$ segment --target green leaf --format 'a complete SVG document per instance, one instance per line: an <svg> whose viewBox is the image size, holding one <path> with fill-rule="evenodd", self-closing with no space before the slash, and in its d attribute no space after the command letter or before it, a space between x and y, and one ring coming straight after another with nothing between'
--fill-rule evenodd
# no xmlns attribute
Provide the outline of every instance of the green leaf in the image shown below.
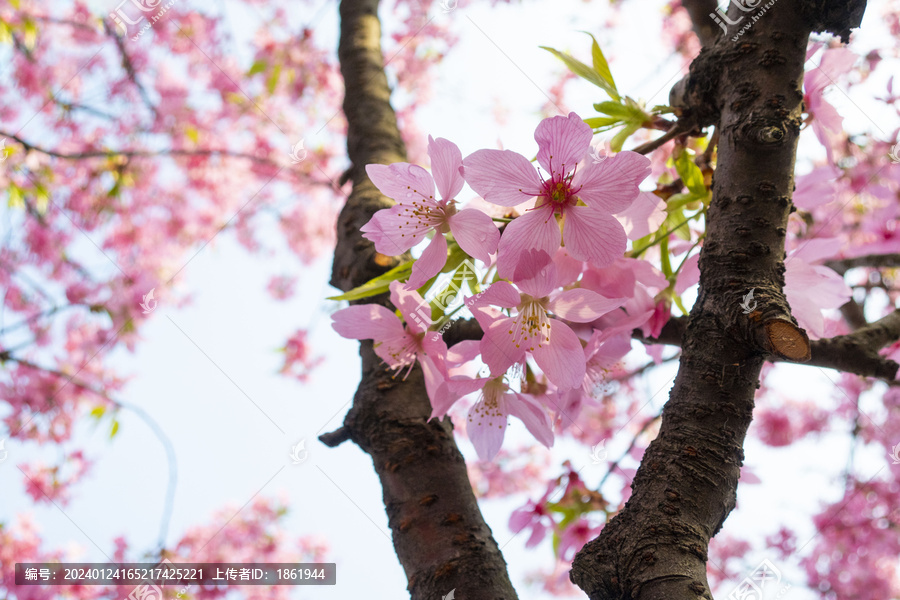
<svg viewBox="0 0 900 600"><path fill-rule="evenodd" d="M688 224L688 219L684 214L684 209L679 209L670 212L662 226L661 230L669 232L669 235L674 234L678 237L685 240L690 240L690 230Z"/></svg>
<svg viewBox="0 0 900 600"><path fill-rule="evenodd" d="M8 207L13 208L25 208L24 196L20 187L13 183L10 183L8 189L9 198L8 201Z"/></svg>
<svg viewBox="0 0 900 600"><path fill-rule="evenodd" d="M5 21L0 21L0 43L12 45L13 42L12 31L9 25Z"/></svg>
<svg viewBox="0 0 900 600"><path fill-rule="evenodd" d="M110 439L113 439L118 432L119 430L119 423L117 419L114 419L112 423L110 434Z"/></svg>
<svg viewBox="0 0 900 600"><path fill-rule="evenodd" d="M668 237L666 236L661 240L660 245L661 265L661 269L666 279L671 281L673 273L669 254L668 243Z"/></svg>
<svg viewBox="0 0 900 600"><path fill-rule="evenodd" d="M399 280L408 277L411 272L414 261L410 261L401 264L387 272L365 283L358 287L338 296L327 297L330 300L357 300L381 294L389 291L389 286L392 281Z"/></svg>
<svg viewBox="0 0 900 600"><path fill-rule="evenodd" d="M583 32L590 36L592 40L592 60L594 70L609 84L613 91L610 95L614 100L619 100L620 98L607 61L595 37L590 32Z"/></svg>
<svg viewBox="0 0 900 600"><path fill-rule="evenodd" d="M190 140L196 144L199 143L199 131L195 128L189 125L185 127L185 134Z"/></svg>
<svg viewBox="0 0 900 600"><path fill-rule="evenodd" d="M622 121L629 121L634 120L635 115L633 110L627 106L617 101L606 101L592 105L599 112L608 115Z"/></svg>
<svg viewBox="0 0 900 600"><path fill-rule="evenodd" d="M595 129L612 125L619 123L622 119L611 117L593 117L591 118L585 118L584 122L592 128Z"/></svg>
<svg viewBox="0 0 900 600"><path fill-rule="evenodd" d="M550 47L540 46L540 48L544 49L551 53L558 58L575 74L583 78L604 90L612 97L618 99L618 92L598 73L593 69L584 63L567 54L558 51Z"/></svg>
<svg viewBox="0 0 900 600"><path fill-rule="evenodd" d="M628 123L625 127L614 136L610 142L610 149L614 152L620 152L622 149L627 138L629 137L641 128L641 125L637 123Z"/></svg>
<svg viewBox="0 0 900 600"><path fill-rule="evenodd" d="M692 156L685 148L676 155L674 161L674 165L677 172L688 189L694 194L701 197L706 195L707 191L702 172L698 166L694 163Z"/></svg>
<svg viewBox="0 0 900 600"><path fill-rule="evenodd" d="M255 61L251 66L247 73L248 78L249 77L262 72L266 70L267 66L267 62L261 59Z"/></svg>
<svg viewBox="0 0 900 600"><path fill-rule="evenodd" d="M29 51L33 50L35 46L37 38L37 28L34 22L29 19L24 22L24 29L23 44Z"/></svg>
<svg viewBox="0 0 900 600"><path fill-rule="evenodd" d="M477 276L471 268L471 259L457 244L451 245L447 262L442 272L446 273L453 272L452 276L445 287L430 300L433 322L438 323L443 319L446 313L446 308L456 308L460 296L464 291L467 284L471 293L477 293L481 290L478 284ZM469 258L469 264L464 263Z"/></svg>
<svg viewBox="0 0 900 600"><path fill-rule="evenodd" d="M280 76L281 70L281 64L276 64L273 69L267 81L267 88L270 95L274 93L276 87Z"/></svg>

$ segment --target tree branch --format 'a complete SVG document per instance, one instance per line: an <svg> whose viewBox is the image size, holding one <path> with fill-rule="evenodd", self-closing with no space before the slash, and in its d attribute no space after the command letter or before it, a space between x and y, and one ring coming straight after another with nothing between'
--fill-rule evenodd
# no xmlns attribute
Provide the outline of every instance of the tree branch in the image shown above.
<svg viewBox="0 0 900 600"><path fill-rule="evenodd" d="M692 23L692 27L699 39L702 46L706 46L714 44L721 31L710 16L717 8L717 4L716 0L683 0L682 4L690 16Z"/></svg>
<svg viewBox="0 0 900 600"><path fill-rule="evenodd" d="M890 267L900 267L900 254L885 254L883 255L869 255L828 261L824 264L842 275L852 268L863 267L883 268Z"/></svg>
<svg viewBox="0 0 900 600"><path fill-rule="evenodd" d="M890 381L895 381L900 364L880 355L878 351L890 344L900 339L900 310L896 310L889 315L850 334L817 341L813 343L813 359L809 364L857 374L863 376L875 377Z"/></svg>
<svg viewBox="0 0 900 600"><path fill-rule="evenodd" d="M128 78L136 88L144 104L154 114L154 119L158 120L160 116L157 108L150 99L149 95L146 90L137 78L137 74L130 56L126 50L123 38L114 30L107 19L103 19L103 25L105 33L113 39L121 59L121 63L123 68L126 72Z"/></svg>
<svg viewBox="0 0 900 600"><path fill-rule="evenodd" d="M362 380L342 428L321 440L331 445L346 436L371 456L381 483L395 550L408 578L412 600L434 600L456 589L461 597L488 600L516 600L501 552L482 516L469 481L465 462L455 443L450 419L429 421L431 409L420 368L415 368L403 382L387 373L369 341L361 342ZM391 204L369 180L363 166L374 163L386 164L405 161L405 150L390 101L390 91L384 71L376 0L341 0L339 57L346 90L343 108L348 122L347 147L352 166L347 176L354 182L352 191L339 217L331 283L346 292L397 264L397 258L379 255L368 240L361 237L360 229L376 211Z"/></svg>
<svg viewBox="0 0 900 600"><path fill-rule="evenodd" d="M833 369L862 376L875 377L891 381L895 379L898 369L897 363L878 354L883 347L900 339L900 317L896 311L876 322L862 327L851 334L810 341L811 357L804 365ZM666 324L658 337L650 338L643 336L640 330L633 331L633 337L645 343L657 343L669 345L680 346L683 335L688 326L688 317L673 317ZM784 358L772 356L767 359L773 362L795 362Z"/></svg>
<svg viewBox="0 0 900 600"><path fill-rule="evenodd" d="M824 7L812 0L779 0L735 43L723 36L696 57L680 97L699 125L715 124L720 137L706 239L700 254L700 289L684 334L679 371L664 411L659 434L644 454L625 507L576 555L569 578L594 600L685 600L712 599L705 571L710 538L716 534L735 505L745 435L751 421L756 389L765 354L802 359L809 355L809 341L792 319L784 295L784 244L794 182L793 174L802 116L803 67L809 34L822 19L809 16L813 3L826 14L828 25L843 34L853 23L856 7L834 0ZM839 23L835 12L843 5L845 19ZM749 290L756 290L752 305L748 300Z"/></svg>
<svg viewBox="0 0 900 600"><path fill-rule="evenodd" d="M251 160L258 163L268 164L274 167L278 167L277 163L264 159L252 154L235 152L223 149L198 149L194 150L178 149L173 149L158 151L128 150L92 150L74 153L65 153L38 146L17 135L0 130L0 137L5 137L20 143L26 151L36 151L57 158L69 160L78 160L103 157L107 158L119 156L130 158L135 157L180 156L209 156L218 155Z"/></svg>

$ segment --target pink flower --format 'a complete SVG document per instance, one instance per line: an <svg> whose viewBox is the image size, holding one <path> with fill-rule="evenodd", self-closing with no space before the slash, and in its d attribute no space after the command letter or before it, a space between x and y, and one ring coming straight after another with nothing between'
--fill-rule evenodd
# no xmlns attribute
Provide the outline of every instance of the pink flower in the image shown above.
<svg viewBox="0 0 900 600"><path fill-rule="evenodd" d="M822 310L838 308L847 302L853 294L842 277L826 266L809 264L835 256L841 249L837 239L815 239L807 241L804 245L788 254L785 263L785 282L784 291L793 315L797 320L799 325L806 330L811 339L819 339L825 335L825 324Z"/></svg>
<svg viewBox="0 0 900 600"><path fill-rule="evenodd" d="M545 507L546 500L546 496L537 502L529 500L526 506L515 510L511 515L509 521L509 529L515 533L518 533L527 527L531 527L532 533L526 543L526 548L531 548L537 545L542 541L551 525L545 524L544 520L552 524L552 520L548 512Z"/></svg>
<svg viewBox="0 0 900 600"><path fill-rule="evenodd" d="M466 431L475 448L480 460L490 460L494 458L502 445L509 415L517 416L523 422L530 433L544 446L549 447L553 444L552 426L548 413L534 397L512 391L501 377L491 379L485 378L474 380L481 383L482 392L478 400L469 410Z"/></svg>
<svg viewBox="0 0 900 600"><path fill-rule="evenodd" d="M581 342L569 326L550 315L578 323L588 323L622 305L627 298L610 299L589 290L578 288L550 294L560 286L560 278L556 266L545 253L530 250L519 264L518 273L533 276L517 278L520 292L508 282L496 282L468 303L485 332L480 346L483 359L495 376L502 374L514 364L523 362L529 352L549 380L563 391L581 385L585 374L585 358ZM511 317L501 316L494 319L478 308L482 305L491 305L508 309L516 308L516 314Z"/></svg>
<svg viewBox="0 0 900 600"><path fill-rule="evenodd" d="M616 214L617 218L624 228L627 238L631 240L637 240L657 231L665 221L667 215L666 210L666 202L659 197L649 192L640 192L629 208Z"/></svg>
<svg viewBox="0 0 900 600"><path fill-rule="evenodd" d="M586 362L585 376L581 386L557 395L560 409L557 420L561 429L565 429L572 425L579 416L585 402L594 402L598 399L613 392L616 386L610 375L616 365L631 349L631 333L620 333L611 337L605 337L599 330L595 330L584 351Z"/></svg>
<svg viewBox="0 0 900 600"><path fill-rule="evenodd" d="M440 335L429 331L419 311L429 306L416 291L405 289L402 283L395 281L390 284L390 295L392 303L398 308L406 321L405 327L396 314L383 306L374 304L354 305L334 313L332 326L340 336L352 339L373 339L375 352L392 370L399 371L407 367L407 376L418 359L422 368L429 397L434 398L434 392L447 376L445 361L448 350Z"/></svg>
<svg viewBox="0 0 900 600"><path fill-rule="evenodd" d="M566 527L564 531L560 534L560 538L558 550L558 555L560 559L568 561L573 559L575 554L580 551L585 544L599 534L603 527L601 526L592 526L587 519L581 517Z"/></svg>
<svg viewBox="0 0 900 600"><path fill-rule="evenodd" d="M625 211L639 194L638 184L650 173L650 159L632 152L621 152L600 162L588 161L576 168L590 149L592 130L574 112L565 117L560 116L544 119L538 126L534 135L539 147L537 160L550 177L544 181L526 157L508 150L479 150L463 159L464 175L469 185L487 201L503 206L517 206L537 196L535 207L508 224L498 247L498 274L509 279L525 253L533 248L553 256L563 240L572 257L601 266L606 266L625 252L627 241L623 226L612 214ZM555 215L559 215L563 225L562 237Z"/></svg>
<svg viewBox="0 0 900 600"><path fill-rule="evenodd" d="M798 177L796 181L796 188L792 197L793 203L800 209L809 211L834 200L836 191L836 181L841 175L841 171L831 165L827 165L813 169L809 174Z"/></svg>
<svg viewBox="0 0 900 600"><path fill-rule="evenodd" d="M361 228L366 238L374 242L376 250L382 254L395 255L405 252L423 240L429 232L434 232L433 239L414 265L407 287L413 289L420 287L440 271L446 263L448 246L444 234L452 233L460 248L475 259L490 263L490 255L496 251L500 233L490 217L479 210L467 209L457 212L455 197L462 189L464 181L460 172L462 164L461 152L455 144L443 138L433 139L429 136L428 152L432 162L433 176L422 167L405 163L396 163L388 166L372 164L366 166L366 173L383 194L399 202L392 207L378 211L368 223ZM434 200L435 183L442 199Z"/></svg>
<svg viewBox="0 0 900 600"><path fill-rule="evenodd" d="M833 148L827 132L836 133L840 132L843 119L833 106L824 99L824 89L833 84L840 74L848 72L856 61L857 57L853 52L845 48L835 48L823 52L820 64L813 69L807 71L804 78L805 100L807 111L812 117L812 127L819 141L825 147L829 163L833 163Z"/></svg>
<svg viewBox="0 0 900 600"><path fill-rule="evenodd" d="M273 276L269 281L267 285L267 290L272 297L277 300L286 300L294 296L295 288L298 278L294 276L283 275Z"/></svg>
<svg viewBox="0 0 900 600"><path fill-rule="evenodd" d="M289 338L282 350L285 355L283 364L279 373L295 377L302 382L308 381L310 372L324 361L324 356L313 356L312 348L309 342L307 330L300 329Z"/></svg>

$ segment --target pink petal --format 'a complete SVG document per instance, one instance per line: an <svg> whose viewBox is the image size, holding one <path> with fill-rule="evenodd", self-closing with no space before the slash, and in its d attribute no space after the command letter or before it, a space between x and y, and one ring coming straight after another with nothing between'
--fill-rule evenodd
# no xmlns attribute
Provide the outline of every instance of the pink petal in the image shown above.
<svg viewBox="0 0 900 600"><path fill-rule="evenodd" d="M495 416L483 416L478 412L484 410L484 401L479 401L469 409L466 432L474 446L480 460L490 460L494 458L502 445L507 425L505 415Z"/></svg>
<svg viewBox="0 0 900 600"><path fill-rule="evenodd" d="M363 237L372 241L375 245L377 251L388 256L394 256L405 252L425 239L427 233L440 223L442 213L435 211L424 212L405 204L397 204L389 208L378 211L369 222L362 227ZM416 213L424 216L418 216L410 213ZM430 203L436 208L437 203Z"/></svg>
<svg viewBox="0 0 900 600"><path fill-rule="evenodd" d="M369 177L378 189L386 196L400 203L411 204L424 198L434 201L434 180L427 170L417 165L412 165L408 163L395 163L390 165L366 164L366 171Z"/></svg>
<svg viewBox="0 0 900 600"><path fill-rule="evenodd" d="M390 368L394 369L413 364L416 360L416 354L417 340L408 330L404 330L400 335L387 339L375 344L374 351Z"/></svg>
<svg viewBox="0 0 900 600"><path fill-rule="evenodd" d="M563 232L565 246L570 254L576 258L587 261L597 267L604 267L613 263L616 259L621 258L627 248L627 239L621 224L612 216L591 208L575 206L567 211Z"/></svg>
<svg viewBox="0 0 900 600"><path fill-rule="evenodd" d="M413 265L411 275L406 284L407 289L416 289L420 287L433 277L439 273L446 263L448 247L446 239L440 231L436 231L432 240L423 252L419 259L417 259Z"/></svg>
<svg viewBox="0 0 900 600"><path fill-rule="evenodd" d="M542 183L535 168L527 158L513 151L484 149L476 151L463 160L465 181L487 201L502 206L516 206L540 194L542 187Z"/></svg>
<svg viewBox="0 0 900 600"><path fill-rule="evenodd" d="M528 211L523 215L515 219L507 225L498 245L498 256L497 263L499 277L508 279L512 278L519 262L526 251L533 249L543 251L551 256L555 254L560 245L561 237L558 224L553 213L552 206L548 204L544 207Z"/></svg>
<svg viewBox="0 0 900 600"><path fill-rule="evenodd" d="M377 211L369 221L361 227L362 237L368 239L374 243L376 251L387 256L393 256L401 254L407 251L419 242L421 238L416 238L409 232L404 232L401 224L396 224L399 204L395 206Z"/></svg>
<svg viewBox="0 0 900 600"><path fill-rule="evenodd" d="M420 353L417 355L418 361L422 370L426 388L426 392L429 398L432 399L438 396L438 391L441 385L444 384L448 377L445 367L440 358Z"/></svg>
<svg viewBox="0 0 900 600"><path fill-rule="evenodd" d="M433 409L429 419L443 417L458 400L464 396L483 388L488 379L484 378L453 377L444 381L435 391L434 395L430 396L432 408Z"/></svg>
<svg viewBox="0 0 900 600"><path fill-rule="evenodd" d="M589 289L607 297L633 296L636 280L636 274L629 264L624 263L624 259L619 259L607 267L598 269L591 267L586 270L580 284L584 288Z"/></svg>
<svg viewBox="0 0 900 600"><path fill-rule="evenodd" d="M554 174L565 174L571 171L580 160L588 153L593 134L591 129L575 112L570 112L567 117L559 116L544 119L537 126L534 137L539 146L537 157L539 164L548 172Z"/></svg>
<svg viewBox="0 0 900 600"><path fill-rule="evenodd" d="M457 145L450 141L443 138L434 139L429 135L428 153L430 157L433 176L441 198L447 200L454 198L462 189L464 181L460 170L462 166L462 155Z"/></svg>
<svg viewBox="0 0 900 600"><path fill-rule="evenodd" d="M799 208L808 211L830 202L834 199L836 190L836 180L841 175L840 171L831 165L815 168L811 173L796 178L796 188L792 197L793 203Z"/></svg>
<svg viewBox="0 0 900 600"><path fill-rule="evenodd" d="M536 298L542 298L549 295L558 285L559 274L556 266L550 255L543 251L531 249L523 253L514 273L513 278L519 288L529 295Z"/></svg>
<svg viewBox="0 0 900 600"><path fill-rule="evenodd" d="M499 376L506 372L513 364L524 361L526 352L524 348L516 348L513 336L509 332L514 320L507 318L496 320L485 332L481 342L482 361L490 368L492 376Z"/></svg>
<svg viewBox="0 0 900 600"><path fill-rule="evenodd" d="M435 332L430 332L423 337L422 344L422 352L436 361L435 363L444 375L447 375L446 361L448 356L448 348L441 335Z"/></svg>
<svg viewBox="0 0 900 600"><path fill-rule="evenodd" d="M605 336L596 329L594 334L585 348L585 354L590 358L590 362L605 368L610 366L625 356L631 349L631 337L630 333L625 333L613 336Z"/></svg>
<svg viewBox="0 0 900 600"><path fill-rule="evenodd" d="M557 266L558 274L558 283L562 286L567 286L577 281L584 271L584 262L571 257L564 247L557 250L554 262Z"/></svg>
<svg viewBox="0 0 900 600"><path fill-rule="evenodd" d="M480 354L480 345L478 340L464 340L449 348L447 354L447 362L458 366L473 360Z"/></svg>
<svg viewBox="0 0 900 600"><path fill-rule="evenodd" d="M606 298L592 291L578 288L565 291L551 301L548 307L555 315L567 320L582 323L591 322L624 304L628 298Z"/></svg>
<svg viewBox="0 0 900 600"><path fill-rule="evenodd" d="M762 482L762 481L756 474L752 472L751 468L745 465L743 465L740 470L739 482L745 484L758 484Z"/></svg>
<svg viewBox="0 0 900 600"><path fill-rule="evenodd" d="M661 198L649 192L640 192L630 207L616 215L625 230L628 239L635 240L642 238L658 230L665 220L667 214L665 210L666 204Z"/></svg>
<svg viewBox="0 0 900 600"><path fill-rule="evenodd" d="M546 410L536 400L525 394L513 393L507 397L506 406L510 414L520 419L525 425L528 430L540 443L549 448L553 443L552 423Z"/></svg>
<svg viewBox="0 0 900 600"><path fill-rule="evenodd" d="M487 303L480 303L473 299L467 299L466 304L483 331L487 331L493 323L500 319L504 319L508 318L501 310L492 306ZM479 297L476 294L475 298Z"/></svg>
<svg viewBox="0 0 900 600"><path fill-rule="evenodd" d="M432 322L430 305L414 290L410 290L402 283L398 281L392 281L389 286L391 302L398 308L403 316L409 330L415 333L424 332Z"/></svg>
<svg viewBox="0 0 900 600"><path fill-rule="evenodd" d="M700 277L699 262L699 254L695 254L686 260L678 274L674 290L676 294L681 295L688 289L699 282Z"/></svg>
<svg viewBox="0 0 900 600"><path fill-rule="evenodd" d="M843 118L833 106L821 97L818 101L811 103L810 111L813 115L814 123L818 123L820 127L833 133L839 133L842 128ZM830 145L827 141L827 136L823 130L820 134L817 130L817 136L822 144L827 147Z"/></svg>
<svg viewBox="0 0 900 600"><path fill-rule="evenodd" d="M808 240L798 240L799 247L789 253L788 257L785 262L787 264L794 260L799 260L809 264L813 264L837 257L841 254L843 244L841 239L837 237L829 238L816 238Z"/></svg>
<svg viewBox="0 0 900 600"><path fill-rule="evenodd" d="M837 308L848 301L852 293L842 278L833 271L823 266L811 266L800 260L786 260L785 265L785 281L784 292L790 306L792 315L797 319L799 325L805 329L811 339L818 339L825 335L825 326L822 310Z"/></svg>
<svg viewBox="0 0 900 600"><path fill-rule="evenodd" d="M504 308L512 308L518 306L521 302L521 295L510 283L503 281L499 281L492 284L467 302L468 307L474 306L489 305L498 306Z"/></svg>
<svg viewBox="0 0 900 600"><path fill-rule="evenodd" d="M543 540L546 535L547 528L541 523L537 523L533 528L532 533L526 543L526 548L532 548L536 546Z"/></svg>
<svg viewBox="0 0 900 600"><path fill-rule="evenodd" d="M449 220L449 225L454 237L462 250L472 257L490 265L490 255L496 252L500 237L500 231L489 216L485 213L475 209L465 209L451 216Z"/></svg>
<svg viewBox="0 0 900 600"><path fill-rule="evenodd" d="M572 183L574 189L579 190L578 196L590 207L617 214L627 209L639 194L638 185L651 173L650 160L646 157L631 151L623 151L598 163L592 162L576 173Z"/></svg>
<svg viewBox="0 0 900 600"><path fill-rule="evenodd" d="M579 339L569 327L560 321L550 319L550 341L539 346L532 352L535 361L550 381L562 390L570 389L581 385L585 375L585 359L583 349Z"/></svg>
<svg viewBox="0 0 900 600"><path fill-rule="evenodd" d="M668 281L662 272L646 260L629 258L622 258L619 262L625 265L635 273L637 281L648 287L656 288L660 291L668 286Z"/></svg>
<svg viewBox="0 0 900 600"><path fill-rule="evenodd" d="M521 508L513 511L510 517L508 525L511 531L518 534L524 528L531 523L534 513L532 509L528 508Z"/></svg>
<svg viewBox="0 0 900 600"><path fill-rule="evenodd" d="M372 339L376 341L382 341L403 334L403 326L398 317L384 306L371 304L349 306L332 314L332 326L337 333L343 337L353 339Z"/></svg>

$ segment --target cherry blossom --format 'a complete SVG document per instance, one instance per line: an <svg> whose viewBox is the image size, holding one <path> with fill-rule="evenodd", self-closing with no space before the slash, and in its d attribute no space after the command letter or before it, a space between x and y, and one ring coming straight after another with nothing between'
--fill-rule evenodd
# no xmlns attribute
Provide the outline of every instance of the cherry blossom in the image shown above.
<svg viewBox="0 0 900 600"><path fill-rule="evenodd" d="M377 251L389 255L401 254L422 241L429 232L434 232L433 238L413 267L407 286L412 289L420 287L440 271L446 263L448 246L444 233L452 233L460 248L471 256L486 263L490 263L490 254L495 252L501 233L485 213L474 209L457 210L455 197L462 189L464 182L461 174L462 156L456 144L442 138L435 140L429 136L428 152L432 160L433 176L420 167L406 163L397 163L390 165L367 165L366 170L373 183L387 196L396 200L397 204L377 212L369 222L361 228L365 237L373 241ZM434 200L435 184L442 199Z"/></svg>
<svg viewBox="0 0 900 600"><path fill-rule="evenodd" d="M434 395L436 388L448 375L444 362L448 351L446 345L437 333L427 331L427 325L424 320L423 308L427 309L428 305L416 291L407 289L402 283L395 281L390 284L390 297L405 319L405 325L396 314L383 306L374 304L354 305L334 313L332 326L340 335L352 339L372 339L375 343L374 348L376 353L392 370L399 372L406 368L406 377L418 361L424 371L430 398Z"/></svg>
<svg viewBox="0 0 900 600"><path fill-rule="evenodd" d="M811 264L835 256L839 249L834 240L824 239L815 239L807 242L788 254L785 261L785 295L798 322L807 332L811 339L817 339L825 336L823 310L839 308L851 298L851 291L842 278L826 266Z"/></svg>
<svg viewBox="0 0 900 600"><path fill-rule="evenodd" d="M475 380L482 388L478 399L468 412L466 431L481 460L492 460L500 449L506 432L508 415L517 416L536 440L548 447L553 444L553 435L550 418L546 410L536 398L511 390L502 377L488 379L484 378Z"/></svg>
<svg viewBox="0 0 900 600"><path fill-rule="evenodd" d="M825 147L829 163L834 163L833 142L829 133L833 135L841 131L843 119L833 106L824 99L824 90L831 85L843 74L849 71L858 58L853 52L845 48L833 48L824 51L818 65L814 65L808 69L804 78L804 98L808 112L811 116L813 129L820 143Z"/></svg>
<svg viewBox="0 0 900 600"><path fill-rule="evenodd" d="M513 208L537 196L535 207L508 225L498 247L498 272L501 277L511 278L523 256L530 250L540 250L552 256L563 241L572 256L599 266L606 266L624 253L628 241L623 227L612 215L626 210L639 194L638 184L650 174L649 159L633 152L621 152L598 163L585 159L590 149L592 130L574 112L565 117L554 117L542 120L534 133L539 149L536 160L550 176L544 180L524 156L509 150L479 150L463 159L464 175L467 183L488 202ZM562 234L556 218L557 214L561 218Z"/></svg>
<svg viewBox="0 0 900 600"><path fill-rule="evenodd" d="M581 343L571 328L560 319L584 323L593 321L624 303L626 298L607 298L586 289L576 288L554 293L560 282L560 272L547 254L531 250L519 264L519 272L524 276L517 279L518 290L512 284L502 281L494 283L477 298L469 303L485 331L481 344L482 357L494 375L500 375L513 365L524 362L526 354L530 354L549 380L561 389L569 389L581 385L585 374L585 360ZM478 308L491 305L515 310L515 316L492 318Z"/></svg>

